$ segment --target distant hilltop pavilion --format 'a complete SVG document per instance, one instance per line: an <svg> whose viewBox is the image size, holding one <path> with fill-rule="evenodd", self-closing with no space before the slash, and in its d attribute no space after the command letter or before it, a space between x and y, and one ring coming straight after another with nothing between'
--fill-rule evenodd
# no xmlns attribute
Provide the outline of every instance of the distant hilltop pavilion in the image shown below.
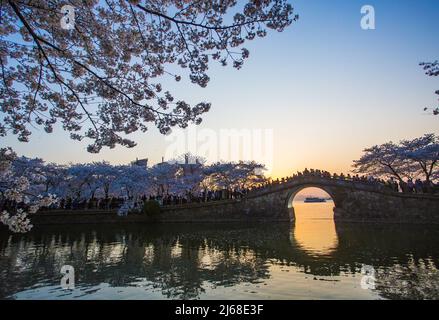
<svg viewBox="0 0 439 320"><path fill-rule="evenodd" d="M131 162L131 165L140 166L147 168L148 164L148 158L140 159L136 158L136 160Z"/></svg>
<svg viewBox="0 0 439 320"><path fill-rule="evenodd" d="M148 158L138 159L136 156L136 160L132 161L131 162L130 164L134 166L139 166L147 168L148 166ZM165 163L164 158L163 156L162 159L160 163L158 163L159 165Z"/></svg>

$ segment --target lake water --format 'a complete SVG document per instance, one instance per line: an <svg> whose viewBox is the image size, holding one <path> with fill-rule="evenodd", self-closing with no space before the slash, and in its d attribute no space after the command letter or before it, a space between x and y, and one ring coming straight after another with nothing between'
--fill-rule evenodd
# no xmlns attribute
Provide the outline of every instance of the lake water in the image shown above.
<svg viewBox="0 0 439 320"><path fill-rule="evenodd" d="M335 224L332 218L332 202L311 204L295 203L297 221L293 224L277 223L254 224L215 224L135 225L61 226L39 227L24 235L0 233L0 299L7 299L386 299L439 299L439 226L384 224ZM71 290L61 289L60 282L62 275L60 271L63 264L75 267L75 288Z"/></svg>

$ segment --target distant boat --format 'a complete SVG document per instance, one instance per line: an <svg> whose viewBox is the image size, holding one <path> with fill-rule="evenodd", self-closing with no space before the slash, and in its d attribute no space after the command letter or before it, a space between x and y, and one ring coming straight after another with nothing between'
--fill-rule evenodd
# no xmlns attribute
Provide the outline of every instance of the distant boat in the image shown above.
<svg viewBox="0 0 439 320"><path fill-rule="evenodd" d="M303 201L306 203L315 203L326 202L326 199L317 197L308 197Z"/></svg>

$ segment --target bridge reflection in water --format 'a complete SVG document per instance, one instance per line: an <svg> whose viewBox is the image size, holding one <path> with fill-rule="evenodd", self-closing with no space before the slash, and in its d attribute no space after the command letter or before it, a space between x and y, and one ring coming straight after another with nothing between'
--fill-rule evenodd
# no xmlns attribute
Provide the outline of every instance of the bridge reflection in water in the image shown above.
<svg viewBox="0 0 439 320"><path fill-rule="evenodd" d="M210 224L108 225L63 227L57 226L40 227L25 235L0 234L0 298L78 299L116 299L121 298L144 299L180 299L215 298L238 299L367 298L439 298L439 232L437 228L424 226L396 225L336 224L330 232L316 229L328 243L318 242L296 220L296 224ZM65 263L75 267L76 281L76 290L66 292L60 288L60 269ZM376 271L376 290L364 290L360 286L362 264L372 265Z"/></svg>

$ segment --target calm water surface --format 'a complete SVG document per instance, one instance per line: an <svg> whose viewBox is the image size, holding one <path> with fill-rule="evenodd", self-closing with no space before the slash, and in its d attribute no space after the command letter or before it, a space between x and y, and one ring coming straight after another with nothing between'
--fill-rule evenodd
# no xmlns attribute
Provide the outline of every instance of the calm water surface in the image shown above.
<svg viewBox="0 0 439 320"><path fill-rule="evenodd" d="M187 224L146 226L132 225L117 226L113 225L60 227L40 227L25 235L0 234L0 299L268 299L439 299L439 228L430 226L358 224L335 224L332 219L332 202L320 204L295 203L297 220L293 225L272 223L251 225L221 224ZM76 289L68 291L60 288L60 268L66 264L75 266ZM361 268L364 263L375 268L375 288L361 289Z"/></svg>

